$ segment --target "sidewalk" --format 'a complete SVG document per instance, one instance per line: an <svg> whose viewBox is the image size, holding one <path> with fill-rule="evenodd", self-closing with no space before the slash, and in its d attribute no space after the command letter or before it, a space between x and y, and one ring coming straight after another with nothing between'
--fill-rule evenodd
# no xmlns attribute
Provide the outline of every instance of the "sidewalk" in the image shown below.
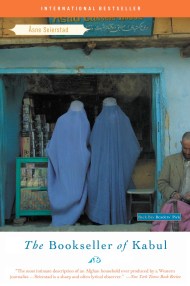
<svg viewBox="0 0 190 286"><path fill-rule="evenodd" d="M105 225L96 225L91 222L85 218L79 219L79 221L74 225L66 225L62 227L55 227L51 226L51 220L49 217L45 217L37 218L33 217L31 218L27 218L26 222L22 223L13 223L13 222L2 227L0 227L0 232L20 232L18 231L25 232L52 232L57 231L64 232L68 231L73 232L106 232L104 231L111 232L109 231L118 232L145 232L150 231L151 223L137 222L130 224Z"/></svg>

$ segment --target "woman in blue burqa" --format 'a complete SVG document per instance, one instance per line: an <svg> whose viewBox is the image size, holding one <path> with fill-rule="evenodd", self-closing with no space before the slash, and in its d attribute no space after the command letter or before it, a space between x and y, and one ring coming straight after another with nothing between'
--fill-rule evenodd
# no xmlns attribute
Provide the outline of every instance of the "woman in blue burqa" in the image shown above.
<svg viewBox="0 0 190 286"><path fill-rule="evenodd" d="M71 225L76 223L84 209L87 196L87 186L86 177L90 159L90 153L88 149L88 144L90 133L90 127L83 104L82 102L76 100L72 102L68 111L60 117L58 119L51 139L47 147L48 163L48 193L52 214L52 225L54 226Z"/></svg>
<svg viewBox="0 0 190 286"><path fill-rule="evenodd" d="M94 222L100 224L123 224L127 223L126 190L131 187L132 173L139 155L140 153L140 146L133 130L129 119L117 104L116 99L111 97L104 99L102 111L96 119L91 135L90 141L91 151L91 163L88 176L88 195L86 208L86 212L89 218Z"/></svg>

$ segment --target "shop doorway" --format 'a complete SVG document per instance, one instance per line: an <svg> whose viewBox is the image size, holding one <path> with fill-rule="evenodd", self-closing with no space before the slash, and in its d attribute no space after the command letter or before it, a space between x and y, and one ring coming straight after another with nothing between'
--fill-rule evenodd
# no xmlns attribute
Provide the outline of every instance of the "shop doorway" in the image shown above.
<svg viewBox="0 0 190 286"><path fill-rule="evenodd" d="M91 126L93 126L94 120L101 110L102 106L102 102L105 97L112 96L116 98L120 106L130 119L133 127L142 149L141 155L134 173L134 180L138 188L145 187L153 187L157 190L156 180L161 168L162 156L162 152L161 148L163 140L163 131L162 126L163 110L160 105L162 94L162 77L161 73L149 70L142 72L135 70L132 73L126 70L116 70L109 72L107 69L104 74L103 70L95 72L91 70L85 74L76 75L70 74L39 74L18 75L15 77L20 77L20 80L25 82L22 96L18 101L21 102L20 111L21 112L24 98L31 98L33 102L35 114L43 114L50 123L55 123L57 118L66 111L71 101L77 99L83 101ZM2 212L5 205L3 190L3 179L1 182L1 208ZM42 85L38 90L36 82L41 83L43 78L45 85L44 91ZM159 209L160 199L157 195L157 200L155 206L155 211ZM4 222L4 217L1 213L1 226ZM50 85L49 93L47 87L47 82ZM6 97L1 93L1 100ZM0 120L3 122L5 114L4 115ZM7 75L7 82L9 82L9 75ZM5 178L6 174L3 174L1 178ZM5 154L2 148L1 155ZM22 128L20 123L20 129Z"/></svg>

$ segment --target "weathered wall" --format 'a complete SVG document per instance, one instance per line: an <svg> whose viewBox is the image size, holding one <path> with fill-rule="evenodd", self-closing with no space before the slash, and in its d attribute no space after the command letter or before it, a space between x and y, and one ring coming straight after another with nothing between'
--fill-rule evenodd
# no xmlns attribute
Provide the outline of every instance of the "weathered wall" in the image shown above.
<svg viewBox="0 0 190 286"><path fill-rule="evenodd" d="M189 93L190 87L190 83L189 79L190 73L190 58L185 59L180 57L179 49L175 48L171 49L153 48L134 50L121 49L115 50L94 50L90 56L85 56L82 50L64 50L60 47L51 47L47 48L31 48L25 49L3 50L0 51L0 68L3 73L7 71L7 69L22 68L22 73L27 72L27 67L35 73L37 67L41 68L41 72L48 72L65 73L81 71L82 72L86 69L92 69L96 73L97 70L106 69L109 74L109 69L130 68L139 72L138 69L159 68L163 69L165 80L165 97L167 105L167 109L168 115L166 123L166 129L165 150L166 154L177 152L180 148L180 138L183 132L190 128L188 119L188 115L190 107L190 97Z"/></svg>
<svg viewBox="0 0 190 286"><path fill-rule="evenodd" d="M190 33L190 18L155 18L154 25L153 35L166 34L188 33ZM8 29L12 29L15 25L16 24L48 24L48 18L0 18L0 28L1 30L0 37L13 37L15 36L14 32L13 32ZM49 36L43 36L44 38Z"/></svg>
<svg viewBox="0 0 190 286"><path fill-rule="evenodd" d="M175 48L170 49L152 48L131 50L123 49L95 50L87 57L81 49L71 50L65 50L59 47L36 48L16 49L4 49L0 50L0 73L4 74L7 73L11 74L14 73L20 74L31 73L55 73L59 74L64 73L88 73L88 72L101 74L105 72L108 73L119 72L123 69L130 73L143 73L157 68L162 69L164 77L163 90L163 95L162 100L166 107L167 114L165 124L165 143L162 147L167 155L180 151L181 148L180 143L181 135L186 131L190 129L189 119L190 101L190 80L190 58L185 59L180 57L179 49ZM8 159L9 169L14 167L15 158L18 153L18 127L20 123L19 112L19 106L22 94L26 88L18 81L12 87L7 90L8 98L8 105L7 113L10 116L7 122L8 137L9 143L7 150L11 159ZM10 175L13 176L14 171L11 171ZM13 187L14 182L9 182ZM7 180L10 178L7 172ZM15 191L14 187L11 191Z"/></svg>
<svg viewBox="0 0 190 286"><path fill-rule="evenodd" d="M48 36L42 36L38 37L30 36L19 36L14 33L11 29L17 24L48 24L48 18L0 18L0 38L2 38L1 45L6 44L19 44L40 43L47 44L52 42L57 43L61 42L68 41L68 39L52 39ZM152 37L147 37L155 39L160 38L160 40L167 39L174 38L174 42L181 38L183 34L187 38L190 33L190 18L154 18L154 24L153 33ZM84 39L73 39L70 41L83 41ZM135 37L130 37L127 39L134 41ZM11 41L5 41L10 37ZM102 41L101 37L98 41ZM104 38L104 40L110 40L105 38ZM135 39L138 40L138 37Z"/></svg>
<svg viewBox="0 0 190 286"><path fill-rule="evenodd" d="M21 73L30 72L37 73L37 67L42 70L41 73L70 73L85 72L85 69L90 69L95 72L102 73L103 70L109 73L109 69L119 70L119 68L125 68L132 69L134 73L137 70L142 69L162 68L164 73L165 81L165 97L167 105L166 138L165 147L164 147L166 154L177 152L180 148L180 139L183 132L190 128L188 120L190 105L190 96L189 92L190 88L190 83L189 79L190 75L190 58L185 59L180 57L179 49L175 48L169 49L156 48L151 48L135 50L118 49L114 50L94 50L90 56L85 56L81 49L73 50L64 50L60 47L39 48L35 48L0 50L0 71L3 73L11 69L17 69L17 74L20 70Z"/></svg>

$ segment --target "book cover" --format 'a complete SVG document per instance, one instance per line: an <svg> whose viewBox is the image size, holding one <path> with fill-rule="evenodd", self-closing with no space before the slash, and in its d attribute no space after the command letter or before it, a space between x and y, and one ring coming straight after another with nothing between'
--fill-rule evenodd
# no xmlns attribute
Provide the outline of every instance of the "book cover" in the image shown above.
<svg viewBox="0 0 190 286"><path fill-rule="evenodd" d="M84 285L100 283L104 285L145 285L149 284L180 285L189 285L190 279L188 274L189 236L189 205L181 201L177 209L168 208L161 212L166 194L161 192L158 183L167 156L180 153L188 162L190 75L190 16L188 0L176 1L125 0L72 1L50 0L17 1L9 0L0 4L0 200L0 284L4 286L29 285L36 283L40 285ZM121 156L112 157L105 146L102 157L105 165L95 178L98 182L97 188L110 171L113 175L107 180L109 187L105 196L106 188L99 191L99 201L89 204L88 211L85 205L75 222L56 226L52 225L52 206L47 195L48 178L47 165L47 147L52 137L58 118L68 112L71 102L82 101L89 123L90 134L96 122L98 122L106 100L115 99L122 113L128 117L137 141L117 141L113 147ZM119 142L138 142L140 152L133 168L131 163L122 167L130 147L125 144L120 154ZM173 181L170 187L171 196L176 195L171 190L179 177L183 184L182 190L189 186L187 181L185 185L182 161L180 170L177 164L170 168ZM130 175L131 181L122 186L123 180L118 179L115 187L111 178L120 178L131 168ZM120 137L128 139L124 130L125 123L121 124ZM108 220L102 223L102 213L110 212ZM97 141L107 137L112 133L102 133ZM113 221L116 212L124 214L124 219L119 216ZM71 163L65 171L72 175ZM60 140L68 136L65 128ZM91 200L88 187L86 192L87 200ZM70 133L70 147L74 140ZM93 149L88 146L91 159ZM66 199L76 196L72 192ZM100 144L99 155L104 147ZM88 168L94 164L92 158ZM74 150L72 159L76 159ZM116 206L120 198L120 207ZM136 143L132 143L132 150ZM98 181L98 175L102 178Z"/></svg>

